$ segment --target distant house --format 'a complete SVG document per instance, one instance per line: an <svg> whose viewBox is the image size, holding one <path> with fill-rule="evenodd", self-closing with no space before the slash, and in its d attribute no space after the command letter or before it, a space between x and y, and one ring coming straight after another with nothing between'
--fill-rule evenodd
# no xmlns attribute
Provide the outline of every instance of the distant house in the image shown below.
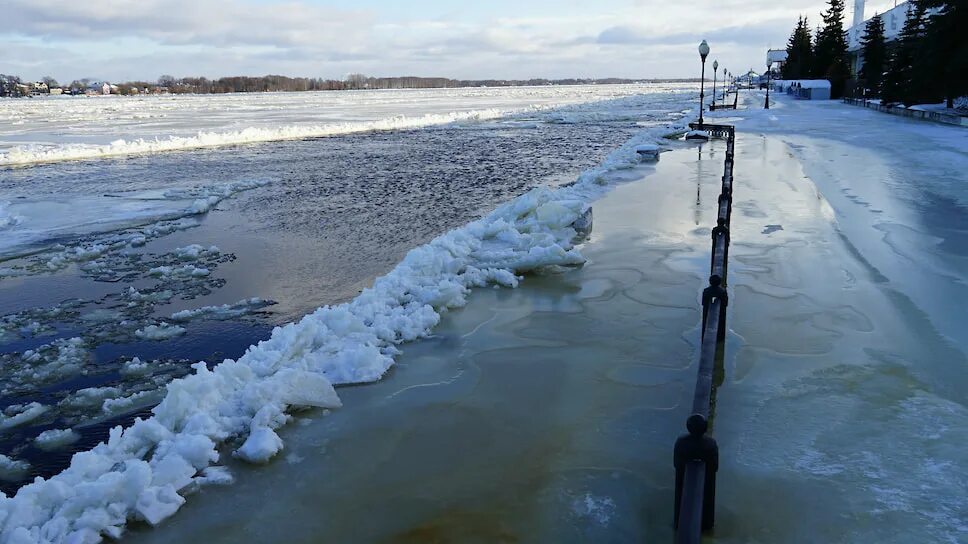
<svg viewBox="0 0 968 544"><path fill-rule="evenodd" d="M53 87L49 89L49 94L54 95L60 95L64 93L64 89L60 87Z"/></svg>
<svg viewBox="0 0 968 544"><path fill-rule="evenodd" d="M756 73L752 68L747 73L737 76L736 75L736 80L737 86L747 88L751 88L755 86L759 82L760 74Z"/></svg>
<svg viewBox="0 0 968 544"><path fill-rule="evenodd" d="M110 95L112 92L112 87L109 83L105 82L104 82L101 87L101 94L104 95Z"/></svg>
<svg viewBox="0 0 968 544"><path fill-rule="evenodd" d="M33 96L37 96L45 94L49 94L50 90L48 86L45 82L35 82L30 84L29 94Z"/></svg>

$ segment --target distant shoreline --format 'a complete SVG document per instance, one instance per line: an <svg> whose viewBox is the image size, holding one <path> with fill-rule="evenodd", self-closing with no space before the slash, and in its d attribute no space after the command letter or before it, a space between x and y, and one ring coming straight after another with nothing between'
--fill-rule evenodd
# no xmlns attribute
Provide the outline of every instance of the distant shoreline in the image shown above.
<svg viewBox="0 0 968 544"><path fill-rule="evenodd" d="M270 75L259 77L237 76L212 80L202 77L188 77L177 79L171 76L161 76L157 82L133 81L114 84L90 79L75 80L71 84L62 86L51 80L44 82L25 82L15 77L0 83L0 96L19 97L53 95L110 95L211 94L361 90L445 89L477 88L528 87L681 83L698 83L700 78L645 78L641 79L611 78L583 79L579 78L510 80L492 79L470 80L424 77L392 77L382 78L368 77L361 74L352 74L343 80L327 80L315 78L294 78Z"/></svg>

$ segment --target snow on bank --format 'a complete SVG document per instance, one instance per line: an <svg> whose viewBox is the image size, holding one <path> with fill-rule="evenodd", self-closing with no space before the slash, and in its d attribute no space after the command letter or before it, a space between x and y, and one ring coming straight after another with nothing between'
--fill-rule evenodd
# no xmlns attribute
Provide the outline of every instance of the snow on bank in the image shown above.
<svg viewBox="0 0 968 544"><path fill-rule="evenodd" d="M218 445L228 442L236 446L234 455L250 462L267 462L285 446L275 430L290 420L289 410L300 407L336 408L342 405L333 384L365 383L380 379L393 363L399 345L428 335L446 309L463 306L471 288L493 284L516 287L522 273L550 267L576 265L585 261L574 245L577 233L572 224L588 211L588 203L606 192L611 173L640 165L635 149L675 129L666 127L643 132L612 153L601 166L583 173L575 184L557 189L537 188L501 206L487 216L410 251L402 262L349 303L324 307L294 323L275 328L270 338L248 349L238 360L226 360L210 369L203 361L192 365L196 373L169 383L163 400L146 420L139 419L127 429L113 428L107 442L73 456L70 467L49 479L38 478L11 497L0 496L0 539L4 542L98 542L103 536L118 537L129 519L140 519L154 525L175 513L185 501L183 495L201 484L230 482L230 476L212 465L219 461Z"/></svg>
<svg viewBox="0 0 968 544"><path fill-rule="evenodd" d="M364 132L421 128L458 122L489 120L516 114L543 110L552 106L531 106L523 108L503 109L496 108L409 117L402 115L371 121L330 123L306 126L294 125L266 128L250 127L239 131L210 132L200 131L194 136L171 136L164 138L127 140L121 139L105 145L63 144L50 148L31 146L20 146L0 154L0 166L28 165L32 164L163 152L263 142L331 136Z"/></svg>

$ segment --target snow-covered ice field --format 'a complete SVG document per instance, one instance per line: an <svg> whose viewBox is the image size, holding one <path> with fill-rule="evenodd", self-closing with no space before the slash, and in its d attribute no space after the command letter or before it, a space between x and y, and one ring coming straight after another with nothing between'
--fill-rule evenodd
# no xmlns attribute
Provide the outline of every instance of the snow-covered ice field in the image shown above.
<svg viewBox="0 0 968 544"><path fill-rule="evenodd" d="M637 94L680 90L687 86L671 84L471 88L452 89L230 94L220 95L175 95L136 97L99 96L91 97L57 96L27 100L0 100L0 165L27 165L36 163L190 149L195 148L327 136L374 130L417 128L451 123L495 119L518 113L631 96Z"/></svg>

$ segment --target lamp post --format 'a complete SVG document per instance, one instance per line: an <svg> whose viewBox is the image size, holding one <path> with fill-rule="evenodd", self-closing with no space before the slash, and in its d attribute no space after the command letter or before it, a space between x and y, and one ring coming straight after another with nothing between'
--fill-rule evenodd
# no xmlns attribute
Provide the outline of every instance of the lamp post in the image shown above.
<svg viewBox="0 0 968 544"><path fill-rule="evenodd" d="M710 50L709 46L705 40L703 40L698 48L699 53L701 57L702 68L701 75L700 109L699 112L699 126L703 127L703 116L704 94L704 74L705 62Z"/></svg>
<svg viewBox="0 0 968 544"><path fill-rule="evenodd" d="M723 75L723 89L724 93L722 102L723 102L724 107L727 101L728 85L727 74L727 70L724 66Z"/></svg>
<svg viewBox="0 0 968 544"><path fill-rule="evenodd" d="M715 110L716 96L716 80L718 69L718 60L714 60L713 64L714 74L714 79L712 95L713 103L712 101L711 111Z"/></svg>
<svg viewBox="0 0 968 544"><path fill-rule="evenodd" d="M765 109L770 109L769 99L771 72L771 62L767 61L767 89L765 103Z"/></svg>

